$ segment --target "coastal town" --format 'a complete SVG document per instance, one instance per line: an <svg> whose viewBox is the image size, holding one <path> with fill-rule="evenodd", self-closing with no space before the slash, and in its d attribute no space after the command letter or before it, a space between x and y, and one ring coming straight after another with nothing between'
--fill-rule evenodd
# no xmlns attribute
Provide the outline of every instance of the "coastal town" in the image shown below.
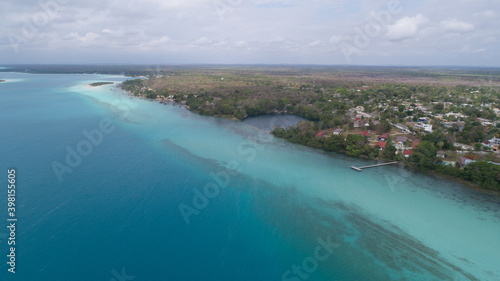
<svg viewBox="0 0 500 281"><path fill-rule="evenodd" d="M334 135L343 135L349 133L355 133L367 138L368 143L375 148L384 151L389 142L395 149L394 153L407 158L412 154L422 140L423 136L431 134L436 131L449 133L449 141L453 144L452 148L445 150L441 144L435 157L440 158L443 165L458 165L462 167L477 160L488 159L498 161L500 157L499 153L500 137L498 128L500 128L500 108L492 108L493 103L477 105L462 103L457 106L452 102L443 102L441 111L433 108L440 108L440 102L432 102L429 107L415 100L414 102L402 102L400 106L391 106L387 103L382 103L377 105L378 112L366 113L365 107L361 106L350 108L347 114L352 119L348 125L340 128L321 130L315 136L325 138ZM396 114L402 112L409 115L401 119L386 118L386 122L390 124L391 129L379 135L375 129L380 123L381 114L387 113ZM486 112L491 119L482 118L475 115L471 117L463 114L461 109L469 111ZM471 128L480 133L471 139L463 137ZM450 112L440 113L443 109L448 109ZM390 121L401 121L394 123ZM491 162L498 165L500 163Z"/></svg>
<svg viewBox="0 0 500 281"><path fill-rule="evenodd" d="M488 189L500 189L500 94L498 90L500 84L497 80L486 85L480 80L465 80L459 73L454 80L449 78L453 73L446 73L447 79L432 73L407 73L404 79L394 77L394 72L379 74L356 73L352 76L342 72L320 70L298 73L293 69L274 71L259 71L205 70L182 72L168 72L123 82L121 87L131 95L157 101L161 103L175 103L199 114L243 121L247 117L269 114L293 114L307 119L291 127L285 128L277 127L271 132L275 136L296 143L331 152L343 153L349 156L388 161L399 161L406 166L424 172L432 172L466 180Z"/></svg>

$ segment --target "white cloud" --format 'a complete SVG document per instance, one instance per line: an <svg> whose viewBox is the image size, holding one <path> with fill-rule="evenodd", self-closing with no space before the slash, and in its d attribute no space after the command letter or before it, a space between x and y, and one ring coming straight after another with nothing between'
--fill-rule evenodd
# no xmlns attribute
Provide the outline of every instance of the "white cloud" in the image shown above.
<svg viewBox="0 0 500 281"><path fill-rule="evenodd" d="M66 38L71 39L75 39L82 42L87 43L91 42L100 37L98 34L91 32L86 33L84 36L80 36L77 32L73 32L69 34L68 34Z"/></svg>
<svg viewBox="0 0 500 281"><path fill-rule="evenodd" d="M391 14L390 18L373 18L370 11L387 11L387 0L317 0L309 1L287 0L143 0L78 0L66 1L46 25L39 26L27 40L22 36L28 29L23 18L33 22L33 16L45 12L38 4L39 0L0 1L0 35L0 61L11 63L38 63L91 62L84 59L92 52L93 62L141 63L145 60L167 63L199 62L204 63L311 63L342 64L347 62L340 46L344 42L355 47L356 28L364 29L366 24L383 22L380 34L370 37L369 44L352 55L353 63L416 64L459 64L474 61L467 56L475 56L474 64L497 65L500 60L500 32L499 1L487 0L422 0L416 5L403 3L404 14ZM470 50L462 56L449 57L450 50L455 52L464 46L471 46ZM213 3L227 3L222 21ZM17 39L21 56L11 56ZM68 53L67 57L61 57L61 53ZM47 53L59 54L51 57Z"/></svg>
<svg viewBox="0 0 500 281"><path fill-rule="evenodd" d="M161 38L152 40L151 41L147 43L143 43L142 45L146 47L154 48L157 47L163 47L172 40L167 36L162 36Z"/></svg>
<svg viewBox="0 0 500 281"><path fill-rule="evenodd" d="M497 41L495 37L490 36L482 40L482 42L483 44L487 44L492 43Z"/></svg>
<svg viewBox="0 0 500 281"><path fill-rule="evenodd" d="M214 1L212 0L188 0L190 1L182 0L171 0L167 1L163 0L140 0L142 1L137 1L137 4L142 5L147 4L145 5L150 5L158 7L164 10L180 10L191 9L205 6L212 5Z"/></svg>
<svg viewBox="0 0 500 281"><path fill-rule="evenodd" d="M206 37L202 37L198 39L194 42L194 43L198 45L210 45L213 41L210 39Z"/></svg>
<svg viewBox="0 0 500 281"><path fill-rule="evenodd" d="M462 48L458 50L458 53L483 53L487 50L484 48L472 49L468 46L466 46L462 47Z"/></svg>
<svg viewBox="0 0 500 281"><path fill-rule="evenodd" d="M227 45L227 42L225 41L222 41L215 43L214 46L222 46L220 47L225 46Z"/></svg>
<svg viewBox="0 0 500 281"><path fill-rule="evenodd" d="M243 47L247 46L247 43L244 41L237 41L234 45L237 47Z"/></svg>
<svg viewBox="0 0 500 281"><path fill-rule="evenodd" d="M310 47L312 47L317 46L321 44L321 41L320 40L316 40L316 41L311 42L307 45Z"/></svg>
<svg viewBox="0 0 500 281"><path fill-rule="evenodd" d="M387 39L396 41L411 38L417 35L421 27L427 23L429 20L420 14L418 14L414 17L405 17L398 20L393 24L387 27L388 30L386 36Z"/></svg>
<svg viewBox="0 0 500 281"><path fill-rule="evenodd" d="M279 36L270 40L268 41L272 43L278 42L276 43L283 42L287 39L285 37Z"/></svg>
<svg viewBox="0 0 500 281"><path fill-rule="evenodd" d="M451 20L447 20L441 21L440 25L445 31L458 32L466 32L474 30L474 25L469 23L460 21L455 19Z"/></svg>
<svg viewBox="0 0 500 281"><path fill-rule="evenodd" d="M345 39L341 36L332 36L331 38L330 36L329 42L336 45L337 44L338 44L344 40Z"/></svg>
<svg viewBox="0 0 500 281"><path fill-rule="evenodd" d="M493 10L484 10L486 11L478 12L477 12L473 14L475 17L492 18L496 16L496 12Z"/></svg>

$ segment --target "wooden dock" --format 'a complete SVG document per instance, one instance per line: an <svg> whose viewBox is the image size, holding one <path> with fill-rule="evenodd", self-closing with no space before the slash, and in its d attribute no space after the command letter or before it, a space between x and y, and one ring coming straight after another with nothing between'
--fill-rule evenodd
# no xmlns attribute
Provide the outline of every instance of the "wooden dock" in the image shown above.
<svg viewBox="0 0 500 281"><path fill-rule="evenodd" d="M355 170L359 172L360 172L364 169L375 167L394 164L401 162L399 161L394 161L396 162L391 162L383 163L372 165L360 167L351 166L351 169Z"/></svg>

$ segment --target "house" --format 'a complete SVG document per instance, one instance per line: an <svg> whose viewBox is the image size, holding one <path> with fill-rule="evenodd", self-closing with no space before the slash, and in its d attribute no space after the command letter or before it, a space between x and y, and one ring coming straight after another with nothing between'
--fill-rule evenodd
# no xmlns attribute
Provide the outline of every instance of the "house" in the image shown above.
<svg viewBox="0 0 500 281"><path fill-rule="evenodd" d="M354 109L357 111L361 111L362 112L366 109L362 106L358 106Z"/></svg>
<svg viewBox="0 0 500 281"><path fill-rule="evenodd" d="M496 137L493 138L487 141L491 144L493 144L500 145L500 138Z"/></svg>
<svg viewBox="0 0 500 281"><path fill-rule="evenodd" d="M469 145L458 143L455 142L453 143L454 147L464 150L472 150L475 148Z"/></svg>
<svg viewBox="0 0 500 281"><path fill-rule="evenodd" d="M432 133L432 127L433 125L421 123L418 123L414 125L414 128L421 129L422 129L427 132Z"/></svg>
<svg viewBox="0 0 500 281"><path fill-rule="evenodd" d="M403 136L398 136L396 139L396 143L405 143L407 141L407 137Z"/></svg>
<svg viewBox="0 0 500 281"><path fill-rule="evenodd" d="M380 141L375 144L375 148L379 147L381 149L379 150L384 150L386 146L387 142L383 141Z"/></svg>
<svg viewBox="0 0 500 281"><path fill-rule="evenodd" d="M361 126L361 122L362 121L358 120L356 121L355 121L353 126L355 127L353 128L359 128Z"/></svg>
<svg viewBox="0 0 500 281"><path fill-rule="evenodd" d="M423 130L424 128L424 131L431 133L434 131L432 129L433 125L427 124L426 125L425 123Z"/></svg>
<svg viewBox="0 0 500 281"><path fill-rule="evenodd" d="M452 128L453 126L456 122L455 122L444 120L443 123L444 127L447 128Z"/></svg>
<svg viewBox="0 0 500 281"><path fill-rule="evenodd" d="M321 131L317 133L316 136L319 137L324 137L325 136L325 132L323 131Z"/></svg>
<svg viewBox="0 0 500 281"><path fill-rule="evenodd" d="M361 131L356 134L358 134L362 135L366 137L370 135L369 134L367 131Z"/></svg>
<svg viewBox="0 0 500 281"><path fill-rule="evenodd" d="M469 164L475 162L474 160L464 157L459 157L459 159L461 167L464 167Z"/></svg>
<svg viewBox="0 0 500 281"><path fill-rule="evenodd" d="M494 108L493 110L497 116L500 116L500 109L498 108Z"/></svg>
<svg viewBox="0 0 500 281"><path fill-rule="evenodd" d="M396 139L395 144L396 149L399 150L404 150L405 148L405 144L407 140L407 137L402 136L398 136Z"/></svg>
<svg viewBox="0 0 500 281"><path fill-rule="evenodd" d="M469 117L460 113L456 113L450 112L448 113L446 113L445 116L448 117L453 116L451 117L460 118L465 118Z"/></svg>
<svg viewBox="0 0 500 281"><path fill-rule="evenodd" d="M446 156L444 151L438 151L436 155L436 157L441 158L445 158Z"/></svg>
<svg viewBox="0 0 500 281"><path fill-rule="evenodd" d="M339 128L338 128L333 131L333 135L339 135L343 134L343 129Z"/></svg>
<svg viewBox="0 0 500 281"><path fill-rule="evenodd" d="M413 143L412 148L413 149L418 148L419 143Z"/></svg>
<svg viewBox="0 0 500 281"><path fill-rule="evenodd" d="M389 138L389 134L383 134L379 136L379 141L385 141Z"/></svg>
<svg viewBox="0 0 500 281"><path fill-rule="evenodd" d="M412 150L404 150L403 153L404 157L408 158L411 154L413 154L414 151Z"/></svg>

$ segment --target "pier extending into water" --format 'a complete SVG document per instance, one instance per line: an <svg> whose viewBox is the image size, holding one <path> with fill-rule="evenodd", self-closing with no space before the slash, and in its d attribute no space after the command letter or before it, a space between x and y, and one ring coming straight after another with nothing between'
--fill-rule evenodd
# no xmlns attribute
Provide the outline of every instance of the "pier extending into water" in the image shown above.
<svg viewBox="0 0 500 281"><path fill-rule="evenodd" d="M351 169L353 169L360 172L364 169L375 167L394 164L401 162L399 161L394 161L396 162L391 162L383 163L372 165L360 167L351 166Z"/></svg>

